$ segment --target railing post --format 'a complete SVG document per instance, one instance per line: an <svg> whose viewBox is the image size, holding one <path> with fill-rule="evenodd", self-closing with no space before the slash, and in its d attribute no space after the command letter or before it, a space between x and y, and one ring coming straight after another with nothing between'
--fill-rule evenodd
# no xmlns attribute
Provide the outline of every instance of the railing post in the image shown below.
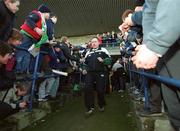
<svg viewBox="0 0 180 131"><path fill-rule="evenodd" d="M36 57L35 65L33 75L32 85L31 92L30 100L29 111L32 112L33 105L31 104L33 104L33 100L35 87L37 77L37 73L39 61L40 53L38 53L38 55Z"/></svg>
<svg viewBox="0 0 180 131"><path fill-rule="evenodd" d="M132 79L131 68L131 61L129 61L128 64L129 73L129 77L130 87L132 83Z"/></svg>
<svg viewBox="0 0 180 131"><path fill-rule="evenodd" d="M144 90L145 103L144 107L146 111L147 110L149 109L149 102L148 89L147 77L143 75L141 75L142 77L142 83ZM141 71L144 72L144 69Z"/></svg>

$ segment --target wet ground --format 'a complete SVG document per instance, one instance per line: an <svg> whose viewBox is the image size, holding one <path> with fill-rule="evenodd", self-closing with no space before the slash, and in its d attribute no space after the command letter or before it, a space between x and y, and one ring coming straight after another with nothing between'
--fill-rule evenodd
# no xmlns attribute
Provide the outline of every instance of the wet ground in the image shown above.
<svg viewBox="0 0 180 131"><path fill-rule="evenodd" d="M97 106L94 111L93 115L87 118L84 112L85 110L83 102L83 97L78 97L74 98L74 100L70 102L65 104L64 107L60 107L53 113L52 113L47 117L32 125L32 126L25 129L22 131L138 131L135 120L134 116L130 108L129 100L127 94L125 93L120 94L116 93L112 93L112 94L106 96L107 106L106 104L105 111L103 112L99 112Z"/></svg>

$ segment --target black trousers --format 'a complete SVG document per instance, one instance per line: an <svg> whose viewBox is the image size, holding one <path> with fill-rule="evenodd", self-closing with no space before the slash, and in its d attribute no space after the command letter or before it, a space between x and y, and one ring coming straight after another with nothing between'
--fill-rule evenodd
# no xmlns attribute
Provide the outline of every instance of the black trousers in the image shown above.
<svg viewBox="0 0 180 131"><path fill-rule="evenodd" d="M14 109L8 104L4 102L0 101L0 120L1 120L17 112L19 111L15 109Z"/></svg>
<svg viewBox="0 0 180 131"><path fill-rule="evenodd" d="M162 103L161 85L161 82L156 80L150 79L149 78L148 82L150 89L149 87L150 101L150 110L154 111L161 112L162 106L161 102ZM157 76L157 69L152 69L150 70L145 71L152 74L156 74Z"/></svg>
<svg viewBox="0 0 180 131"><path fill-rule="evenodd" d="M95 94L94 90L96 89L97 94L98 102L99 107L103 107L105 104L105 85L106 85L105 81L106 77L105 78L105 73L101 72L88 72L86 76L85 77L85 87L84 92L85 106L87 109L94 108L95 100Z"/></svg>
<svg viewBox="0 0 180 131"><path fill-rule="evenodd" d="M175 43L174 43L168 51L163 57L160 61L159 68L160 69L159 73L161 76L165 76L170 78L174 78L175 79L180 80L180 61L180 39ZM171 122L173 123L174 127L179 128L180 130L180 88L178 88L168 85L162 84L162 91L163 99L167 108L168 115Z"/></svg>
<svg viewBox="0 0 180 131"><path fill-rule="evenodd" d="M114 72L112 80L113 82L113 86L114 90L118 91L119 90L125 90L126 77L125 79L126 75L125 72L123 68L118 68L117 71Z"/></svg>

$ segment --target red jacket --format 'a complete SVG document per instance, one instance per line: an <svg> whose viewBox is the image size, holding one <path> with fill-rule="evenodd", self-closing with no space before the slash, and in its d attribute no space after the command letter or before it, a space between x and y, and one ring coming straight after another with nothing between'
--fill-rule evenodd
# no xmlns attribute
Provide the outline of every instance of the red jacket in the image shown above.
<svg viewBox="0 0 180 131"><path fill-rule="evenodd" d="M41 38L41 34L40 36L36 31L33 30L35 29L30 28L26 22L26 20L22 26L21 25L21 29L22 29L32 36L34 39L38 40ZM37 10L33 10L32 12L38 15L40 19L39 19L37 23L36 21L36 27L40 28L41 30L42 28L42 20L41 15Z"/></svg>

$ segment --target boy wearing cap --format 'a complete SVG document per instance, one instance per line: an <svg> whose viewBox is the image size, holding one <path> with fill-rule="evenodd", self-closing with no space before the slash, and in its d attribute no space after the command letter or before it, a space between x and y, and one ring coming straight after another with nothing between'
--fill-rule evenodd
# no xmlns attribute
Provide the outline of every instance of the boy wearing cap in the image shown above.
<svg viewBox="0 0 180 131"><path fill-rule="evenodd" d="M38 43L41 39L44 34L45 34L47 29L45 19L49 19L50 13L50 9L45 5L43 4L39 6L38 10L34 10L29 14L24 23L21 27L21 32L23 35L23 39L22 43L19 47L21 48L28 49L34 44ZM23 73L27 72L28 68L29 68L30 60L30 53L25 50L19 49L16 54L17 62L16 69L17 73ZM36 46L39 47L40 47L40 45Z"/></svg>

